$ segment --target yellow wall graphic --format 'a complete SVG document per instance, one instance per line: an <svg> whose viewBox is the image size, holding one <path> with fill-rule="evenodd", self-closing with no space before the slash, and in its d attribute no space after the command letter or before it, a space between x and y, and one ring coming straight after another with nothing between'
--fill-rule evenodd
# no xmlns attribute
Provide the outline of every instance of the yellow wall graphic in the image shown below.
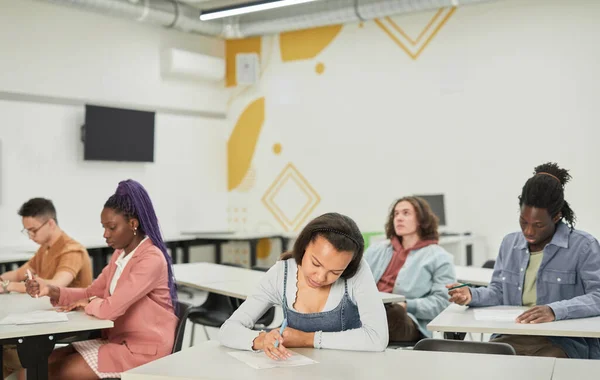
<svg viewBox="0 0 600 380"><path fill-rule="evenodd" d="M290 231L297 230L305 221L320 202L321 199L319 195L306 179L292 163L288 163L286 167L279 174L262 197L262 202L284 229L286 231ZM297 213L292 215L288 215L277 202L277 197L280 192L285 190L286 186L296 186L303 194L302 199L297 201L302 204Z"/></svg>
<svg viewBox="0 0 600 380"><path fill-rule="evenodd" d="M226 40L225 46L226 54L225 52L226 60L226 87L232 87L237 85L236 70L236 55L239 53L257 53L260 61L261 55L261 37L254 37L250 38L230 40Z"/></svg>
<svg viewBox="0 0 600 380"><path fill-rule="evenodd" d="M228 190L231 191L239 186L249 170L258 140L265 118L265 98L262 97L249 104L239 117L229 139L227 148L228 160Z"/></svg>
<svg viewBox="0 0 600 380"><path fill-rule="evenodd" d="M432 17L417 36L413 38L406 33L397 22L390 17L386 17L381 19L375 19L375 23L401 48L412 58L416 60L456 10L456 7L450 7L448 8L440 8Z"/></svg>
<svg viewBox="0 0 600 380"><path fill-rule="evenodd" d="M314 58L334 40L341 30L343 25L334 25L297 31L285 32L279 34L281 58L283 62L311 59Z"/></svg>

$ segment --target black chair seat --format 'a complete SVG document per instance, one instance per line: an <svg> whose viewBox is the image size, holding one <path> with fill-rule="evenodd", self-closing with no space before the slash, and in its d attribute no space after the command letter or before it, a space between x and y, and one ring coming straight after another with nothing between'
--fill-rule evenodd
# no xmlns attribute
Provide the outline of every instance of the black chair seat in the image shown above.
<svg viewBox="0 0 600 380"><path fill-rule="evenodd" d="M420 341L414 346L413 350L452 352L488 354L509 355L516 355L514 348L508 344L504 343L486 342L461 341L457 340L448 340L427 338Z"/></svg>
<svg viewBox="0 0 600 380"><path fill-rule="evenodd" d="M191 308L188 314L188 318L191 322L195 324L199 324L212 327L219 327L232 315L232 310L208 309L201 306L197 307Z"/></svg>

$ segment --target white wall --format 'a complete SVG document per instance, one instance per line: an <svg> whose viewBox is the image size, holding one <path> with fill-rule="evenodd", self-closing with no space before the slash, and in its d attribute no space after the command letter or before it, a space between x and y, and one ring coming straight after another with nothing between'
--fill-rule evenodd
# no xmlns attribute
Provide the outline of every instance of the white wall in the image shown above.
<svg viewBox="0 0 600 380"><path fill-rule="evenodd" d="M145 106L168 107L186 110L218 112L224 113L226 96L222 83L207 84L190 81L162 80L160 73L160 54L162 50L175 47L220 57L224 57L224 46L221 40L169 30L152 25L142 24L132 21L95 14L87 11L30 0L15 1L0 0L0 48L2 52L0 63L0 90L32 94L139 104Z"/></svg>
<svg viewBox="0 0 600 380"><path fill-rule="evenodd" d="M0 247L26 244L26 238L20 235L20 220L16 213L20 205L32 196L50 197L55 202L61 226L70 234L84 242L102 241L99 216L103 204L116 188L118 181L129 178L137 179L147 188L154 202L165 235L174 235L185 229L221 229L226 226L226 142L225 119L201 117L201 112L224 113L226 96L221 83L186 82L163 79L160 75L160 53L163 48L178 47L216 56L224 55L222 41L163 29L28 0L16 1L0 0L0 52L0 92L20 92L33 97L41 95L103 102L133 104L152 109L179 109L188 116L158 112L156 118L154 163L84 162L79 129L85 118L83 105L46 104L37 102L0 100L0 232Z"/></svg>
<svg viewBox="0 0 600 380"><path fill-rule="evenodd" d="M248 207L250 227L267 223L278 230L282 228L260 199L286 164L291 161L318 192L322 200L310 217L329 211L344 212L355 218L364 231L382 230L388 208L394 198L413 193L445 193L449 230L470 231L484 238L484 255L494 258L503 235L518 229L518 197L522 186L537 164L552 160L571 170L574 180L566 188L566 195L579 219L578 227L600 236L599 204L597 190L600 183L597 170L600 154L595 145L599 137L600 110L596 101L600 80L598 47L600 3L585 0L569 1L509 0L459 8L419 57L414 61L372 21L360 25L346 25L335 39L315 59L282 63L278 38L263 38L263 52L273 46L261 82L235 100L233 122L249 102L262 95L266 100L265 121L252 165L256 173L256 184L250 191L231 194L238 207ZM393 18L406 32L415 36L435 12L399 16ZM283 147L281 154L274 157L272 147L278 141ZM315 72L316 63L323 63L326 69L321 76ZM297 197L299 206L305 200Z"/></svg>

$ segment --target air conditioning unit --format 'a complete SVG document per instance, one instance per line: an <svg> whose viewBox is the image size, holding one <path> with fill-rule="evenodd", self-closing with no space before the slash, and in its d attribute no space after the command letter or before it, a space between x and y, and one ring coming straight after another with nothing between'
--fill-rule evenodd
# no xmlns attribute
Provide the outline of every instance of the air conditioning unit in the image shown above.
<svg viewBox="0 0 600 380"><path fill-rule="evenodd" d="M190 80L195 80L215 82L222 81L225 77L225 59L185 50L172 48L164 51L161 58L161 70L163 77Z"/></svg>

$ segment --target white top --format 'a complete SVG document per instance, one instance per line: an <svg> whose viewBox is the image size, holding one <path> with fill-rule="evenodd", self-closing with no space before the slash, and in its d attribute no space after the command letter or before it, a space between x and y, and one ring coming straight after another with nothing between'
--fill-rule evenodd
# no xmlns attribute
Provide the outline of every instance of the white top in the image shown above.
<svg viewBox="0 0 600 380"><path fill-rule="evenodd" d="M362 260L356 274L351 278L347 280L349 297L358 306L362 327L341 332L322 332L320 347L332 349L370 351L383 351L388 345L388 330L386 313L371 272L366 261ZM285 268L285 261L278 261L265 275L255 291L221 327L219 338L222 344L231 348L251 350L254 339L258 336L259 332L251 329L259 318L271 307L282 303ZM288 259L288 277L286 293L289 308L293 310L297 291L297 276L298 268L294 259ZM340 278L331 287L323 312L332 310L340 304L345 291L344 280Z"/></svg>
<svg viewBox="0 0 600 380"><path fill-rule="evenodd" d="M110 284L109 291L110 295L113 295L115 289L117 285L119 279L126 266L137 249L140 245L148 239L147 235L126 257L124 249L115 263L117 268L113 276Z"/></svg>
<svg viewBox="0 0 600 380"><path fill-rule="evenodd" d="M125 372L121 375L123 380L189 380L193 379L246 380L326 379L331 380L378 379L401 378L425 380L551 380L555 358L439 352L404 350L388 350L378 353L309 349L291 349L318 362L319 363L295 367L256 370L228 354L233 350L220 346L216 341L208 341ZM597 379L597 373L584 379ZM578 379L572 377L564 380ZM265 355L263 352L255 355Z"/></svg>
<svg viewBox="0 0 600 380"><path fill-rule="evenodd" d="M529 308L518 306L467 307L452 304L427 325L428 331L491 333L519 335L556 336L600 338L600 317L574 319L535 324L519 324L513 321L479 320L475 318L475 310L519 310L523 312Z"/></svg>

